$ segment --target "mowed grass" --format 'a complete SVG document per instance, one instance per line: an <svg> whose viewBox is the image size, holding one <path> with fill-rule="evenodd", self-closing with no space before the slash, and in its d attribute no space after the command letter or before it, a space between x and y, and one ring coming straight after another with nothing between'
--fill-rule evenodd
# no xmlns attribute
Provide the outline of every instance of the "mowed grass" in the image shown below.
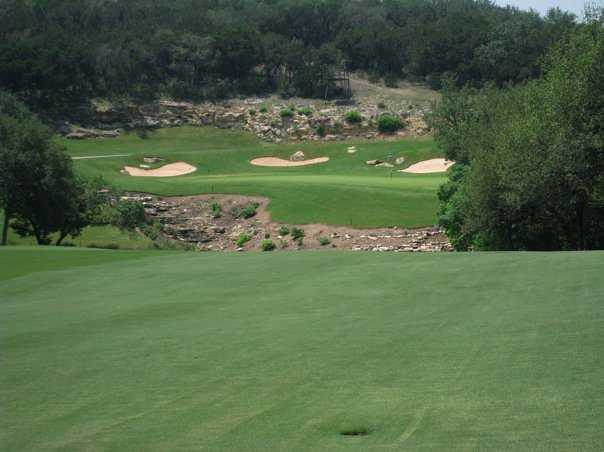
<svg viewBox="0 0 604 452"><path fill-rule="evenodd" d="M604 253L512 253L416 255L349 253L214 254L20 248L0 249L0 335L2 347L0 442L1 450L143 450L274 451L494 450L600 451L604 449L604 312Z"/></svg>
<svg viewBox="0 0 604 452"><path fill-rule="evenodd" d="M264 143L247 132L210 128L183 127L153 131L146 139L135 133L127 134L117 139L76 141L60 140L74 157L129 154L124 157L76 160L75 165L79 172L87 176L103 175L105 179L120 188L162 195L190 195L208 193L222 193L264 196L271 199L269 209L275 221L293 224L321 223L352 226L361 228L397 226L412 227L428 226L435 223L438 202L436 194L438 187L445 179L444 174L428 175L403 174L387 168L376 168L366 165L366 160L406 157L405 166L442 155L431 138L373 142L369 141L327 143L277 144ZM199 170L191 175L169 178L141 178L119 174L123 165L140 165L144 155L159 155L166 158L166 163L181 160L195 165ZM256 157L273 156L288 159L297 149L302 149L308 158L330 156L330 161L324 164L294 168L266 168L253 166L248 162ZM360 150L354 155L347 154L346 149L353 144Z"/></svg>

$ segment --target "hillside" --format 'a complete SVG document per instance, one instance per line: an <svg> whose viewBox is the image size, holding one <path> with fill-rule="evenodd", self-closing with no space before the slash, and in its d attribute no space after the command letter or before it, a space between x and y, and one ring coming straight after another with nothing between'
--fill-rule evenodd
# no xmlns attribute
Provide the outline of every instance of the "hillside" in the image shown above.
<svg viewBox="0 0 604 452"><path fill-rule="evenodd" d="M6 365L0 375L0 404L9 414L0 420L0 443L3 450L261 450L504 450L603 450L604 401L600 394L604 375L602 330L604 253L518 253L411 255L352 253L213 254L19 248L0 249L0 333Z"/></svg>

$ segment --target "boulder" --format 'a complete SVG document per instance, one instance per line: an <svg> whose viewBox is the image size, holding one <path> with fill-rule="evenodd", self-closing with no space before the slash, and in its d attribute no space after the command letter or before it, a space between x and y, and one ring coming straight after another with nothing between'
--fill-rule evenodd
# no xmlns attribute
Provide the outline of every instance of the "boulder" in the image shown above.
<svg viewBox="0 0 604 452"><path fill-rule="evenodd" d="M384 162L374 165L377 167L388 168L392 168L395 166L391 164L386 162Z"/></svg>
<svg viewBox="0 0 604 452"><path fill-rule="evenodd" d="M156 156L152 156L150 157L144 157L143 159L144 163L155 164L153 163L158 163L164 161L164 159L160 157Z"/></svg>
<svg viewBox="0 0 604 452"><path fill-rule="evenodd" d="M304 161L306 157L305 156L304 152L301 150L299 150L290 156L290 160L293 161Z"/></svg>
<svg viewBox="0 0 604 452"><path fill-rule="evenodd" d="M402 165L405 161L405 157L401 157L403 156L399 157L395 160L396 165Z"/></svg>
<svg viewBox="0 0 604 452"><path fill-rule="evenodd" d="M367 163L365 164L372 166L376 166L376 165L384 163L383 161L379 160L369 160L365 162Z"/></svg>

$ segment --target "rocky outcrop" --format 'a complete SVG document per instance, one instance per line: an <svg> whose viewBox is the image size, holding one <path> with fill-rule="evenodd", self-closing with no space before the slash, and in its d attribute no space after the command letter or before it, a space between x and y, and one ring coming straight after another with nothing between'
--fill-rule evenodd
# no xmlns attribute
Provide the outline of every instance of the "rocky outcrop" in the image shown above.
<svg viewBox="0 0 604 452"><path fill-rule="evenodd" d="M81 128L75 128L65 135L66 138L76 140L80 140L94 138L115 138L120 136L120 130L100 130Z"/></svg>
<svg viewBox="0 0 604 452"><path fill-rule="evenodd" d="M263 239L268 236L276 243L278 249L338 249L358 251L431 252L452 251L452 247L443 232L436 228L427 228L410 230L399 228L388 228L361 230L341 226L319 225L298 226L306 232L302 243L294 241L289 234L281 235L283 230L292 231L292 226L272 222L266 210L268 199L235 195L206 195L172 198L164 198L143 194L131 193L124 198L142 203L148 216L161 224L163 233L169 238L189 245L201 251L234 251L259 250ZM240 212L251 204L258 205L257 213L249 218L241 217ZM244 245L237 245L236 240L244 233L250 238ZM321 242L325 237L329 238L329 246L325 246ZM211 206L220 205L219 213Z"/></svg>
<svg viewBox="0 0 604 452"><path fill-rule="evenodd" d="M93 113L94 123L87 129L62 130L70 139L105 138L118 136L120 129L146 129L187 125L202 126L213 126L226 129L244 129L269 142L294 141L334 141L352 138L375 139L381 136L377 129L377 118L385 111L372 104L343 105L321 102L299 105L276 104L270 107L259 108L264 99L254 98L230 103L194 103L163 100L152 104L136 105L112 105L104 104L96 106ZM403 110L389 112L399 116L407 126L403 131L398 132L396 136L417 136L424 135L430 131L423 118L424 111L414 111ZM360 123L350 124L346 122L346 114L353 110L359 112L362 119ZM285 110L293 110L293 116L280 114Z"/></svg>

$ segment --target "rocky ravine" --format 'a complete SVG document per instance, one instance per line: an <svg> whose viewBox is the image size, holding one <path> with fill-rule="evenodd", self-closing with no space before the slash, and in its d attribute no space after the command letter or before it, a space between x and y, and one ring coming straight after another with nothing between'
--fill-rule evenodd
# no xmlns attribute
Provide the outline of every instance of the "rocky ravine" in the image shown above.
<svg viewBox="0 0 604 452"><path fill-rule="evenodd" d="M301 246L291 238L291 234L281 236L278 231L285 225L291 232L292 226L274 223L266 209L269 200L264 198L233 195L208 195L162 198L145 194L129 193L124 198L133 201L142 202L149 217L161 223L164 233L171 239L186 243L201 251L236 251L259 250L263 239L270 238L279 250L312 249L334 249L360 251L429 252L451 251L452 247L443 233L435 228L412 229L387 228L360 230L346 227L326 225L302 225L298 227L306 232ZM245 219L238 214L253 202L257 204L256 214L252 218ZM235 242L244 233L250 236L250 240L242 246L237 246ZM220 214L217 218L211 206L216 202L220 207ZM329 245L321 244L320 238L329 239Z"/></svg>

